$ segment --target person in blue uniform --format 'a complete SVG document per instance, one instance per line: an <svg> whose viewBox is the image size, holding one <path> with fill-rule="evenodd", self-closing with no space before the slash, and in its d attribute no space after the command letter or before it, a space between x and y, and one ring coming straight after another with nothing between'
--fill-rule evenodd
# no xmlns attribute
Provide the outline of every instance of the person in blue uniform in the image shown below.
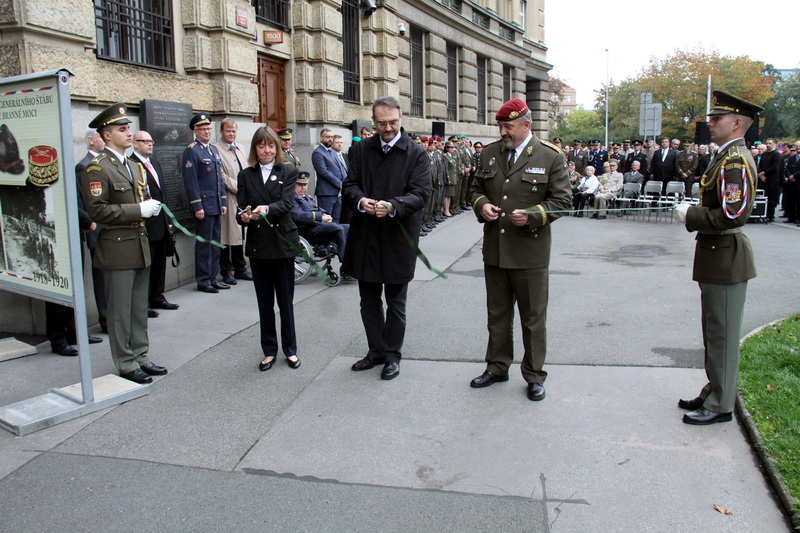
<svg viewBox="0 0 800 533"><path fill-rule="evenodd" d="M334 222L331 214L319 207L312 196L307 195L310 173L306 171L300 171L295 184L295 202L291 212L291 217L300 230L303 236L321 242L331 242L337 246L337 255L341 261L344 255L349 224L339 224Z"/></svg>
<svg viewBox="0 0 800 533"><path fill-rule="evenodd" d="M198 113L189 121L196 138L185 150L183 154L181 168L188 199L195 218L196 234L208 240L220 241L221 232L221 217L227 213L227 201L222 173L222 164L217 148L210 144L212 131L210 114ZM195 240L195 274L198 291L215 294L221 289L229 289L230 286L216 279L220 260L220 248L207 242Z"/></svg>

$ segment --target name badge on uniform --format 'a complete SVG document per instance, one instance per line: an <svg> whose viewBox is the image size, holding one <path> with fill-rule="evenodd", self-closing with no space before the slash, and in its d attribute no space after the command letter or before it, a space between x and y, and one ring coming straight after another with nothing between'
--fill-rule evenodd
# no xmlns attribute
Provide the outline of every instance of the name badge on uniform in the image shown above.
<svg viewBox="0 0 800 533"><path fill-rule="evenodd" d="M542 175L546 173L546 169L544 168L539 168L529 167L524 169L525 174L540 174Z"/></svg>

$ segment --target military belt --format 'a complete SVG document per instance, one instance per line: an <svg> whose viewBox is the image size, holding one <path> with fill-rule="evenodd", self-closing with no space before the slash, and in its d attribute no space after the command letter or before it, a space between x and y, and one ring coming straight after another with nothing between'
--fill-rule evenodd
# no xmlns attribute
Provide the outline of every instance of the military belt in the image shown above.
<svg viewBox="0 0 800 533"><path fill-rule="evenodd" d="M133 223L126 225L108 225L102 226L106 229L133 229L141 227L143 227L145 222L141 221L139 222Z"/></svg>
<svg viewBox="0 0 800 533"><path fill-rule="evenodd" d="M700 234L707 235L726 235L742 233L742 228L732 228L734 229L724 230L719 232L709 231L703 231L699 232Z"/></svg>

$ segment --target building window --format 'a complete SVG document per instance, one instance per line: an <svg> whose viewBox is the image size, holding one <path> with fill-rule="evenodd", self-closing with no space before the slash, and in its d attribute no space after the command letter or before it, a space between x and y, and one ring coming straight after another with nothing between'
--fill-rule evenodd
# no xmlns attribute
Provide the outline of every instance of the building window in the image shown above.
<svg viewBox="0 0 800 533"><path fill-rule="evenodd" d="M460 14L462 9L462 0L442 0L442 4L449 9L456 12Z"/></svg>
<svg viewBox="0 0 800 533"><path fill-rule="evenodd" d="M413 116L424 117L424 58L423 49L424 33L419 29L412 26L410 30L410 98L411 102L409 115Z"/></svg>
<svg viewBox="0 0 800 533"><path fill-rule="evenodd" d="M271 24L286 30L290 30L289 18L290 6L290 0L252 0L252 4L255 8L257 22Z"/></svg>
<svg viewBox="0 0 800 533"><path fill-rule="evenodd" d="M503 73L502 78L503 82L503 98L505 102L509 101L511 98L512 75L512 71L511 67L507 65L503 65Z"/></svg>
<svg viewBox="0 0 800 533"><path fill-rule="evenodd" d="M96 53L98 57L127 63L168 70L174 70L174 56L172 14L172 0L94 0L97 44Z"/></svg>
<svg viewBox="0 0 800 533"><path fill-rule="evenodd" d="M515 33L514 29L508 26L501 24L500 27L500 37L509 41L514 42L515 40Z"/></svg>
<svg viewBox="0 0 800 533"><path fill-rule="evenodd" d="M359 0L343 0L341 10L343 22L342 34L343 52L343 60L341 69L343 73L344 85L344 92L341 98L347 102L360 104L360 33Z"/></svg>
<svg viewBox="0 0 800 533"><path fill-rule="evenodd" d="M485 56L477 56L477 122L480 124L486 124L486 65L487 61Z"/></svg>
<svg viewBox="0 0 800 533"><path fill-rule="evenodd" d="M446 48L447 64L447 119L453 121L457 120L458 101L458 73L457 46L448 43Z"/></svg>
<svg viewBox="0 0 800 533"><path fill-rule="evenodd" d="M473 8L473 22L480 27L489 30L490 28L490 17L487 15Z"/></svg>
<svg viewBox="0 0 800 533"><path fill-rule="evenodd" d="M527 3L526 0L520 0L520 26L523 30L523 33L525 30L525 20L527 7Z"/></svg>

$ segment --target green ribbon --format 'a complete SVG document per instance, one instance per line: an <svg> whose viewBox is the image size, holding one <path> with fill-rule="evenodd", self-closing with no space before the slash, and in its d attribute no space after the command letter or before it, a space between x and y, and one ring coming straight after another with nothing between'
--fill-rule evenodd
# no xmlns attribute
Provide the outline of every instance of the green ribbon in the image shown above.
<svg viewBox="0 0 800 533"><path fill-rule="evenodd" d="M166 204L162 203L161 205L162 209L172 221L173 225L186 235L197 240L197 241L205 243L209 243L223 249L227 246L215 241L206 239L191 232L178 222L175 216L167 206Z"/></svg>
<svg viewBox="0 0 800 533"><path fill-rule="evenodd" d="M674 210L676 206L672 205L673 206L662 206L638 208L610 208L605 210L609 212L626 211L651 211L654 209L667 209ZM577 211L572 209L568 210L562 210L542 211L537 209L535 210L531 210L521 211L520 214L542 214L565 213L572 213ZM599 209L591 209L596 211Z"/></svg>
<svg viewBox="0 0 800 533"><path fill-rule="evenodd" d="M395 219L399 226L405 238L411 247L414 253L431 272L444 279L447 279L447 275L436 269L431 265L428 259L420 249L403 225L399 220Z"/></svg>

